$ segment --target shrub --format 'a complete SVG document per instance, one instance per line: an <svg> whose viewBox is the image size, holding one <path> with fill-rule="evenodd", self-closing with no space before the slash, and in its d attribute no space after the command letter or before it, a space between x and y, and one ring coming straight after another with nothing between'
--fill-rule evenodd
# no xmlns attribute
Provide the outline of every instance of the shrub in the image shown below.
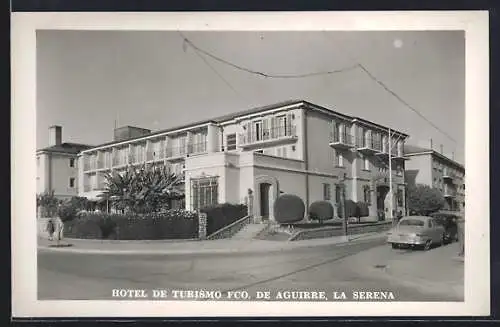
<svg viewBox="0 0 500 327"><path fill-rule="evenodd" d="M77 215L77 210L75 206L69 202L65 202L59 206L57 212L62 222L65 222L73 220Z"/></svg>
<svg viewBox="0 0 500 327"><path fill-rule="evenodd" d="M358 208L359 217L365 217L369 216L369 207L367 203L360 201L356 203Z"/></svg>
<svg viewBox="0 0 500 327"><path fill-rule="evenodd" d="M243 204L235 204L225 203L223 204L218 204L214 206L206 207L200 210L202 212L207 214L207 235L210 235L219 230L231 224L247 215L247 206Z"/></svg>
<svg viewBox="0 0 500 327"><path fill-rule="evenodd" d="M347 218L352 217L359 217L358 207L356 203L352 200L345 200L345 212L347 216ZM340 218L344 218L344 209L342 205L343 204L339 204L338 208L338 217Z"/></svg>
<svg viewBox="0 0 500 327"><path fill-rule="evenodd" d="M121 214L91 213L82 215L80 219L69 222L67 237L82 238L133 240L186 239L198 238L198 217L196 213L182 210L168 210L164 212L158 213L141 215L137 214Z"/></svg>
<svg viewBox="0 0 500 327"><path fill-rule="evenodd" d="M330 202L326 201L316 201L311 204L309 208L309 218L314 220L318 220L321 224L322 221L332 219L334 215L334 212L333 207Z"/></svg>
<svg viewBox="0 0 500 327"><path fill-rule="evenodd" d="M303 219L305 211L305 207L304 203L301 198L295 195L289 194L283 194L275 201L274 206L274 216L276 221L281 224L285 224L297 222Z"/></svg>

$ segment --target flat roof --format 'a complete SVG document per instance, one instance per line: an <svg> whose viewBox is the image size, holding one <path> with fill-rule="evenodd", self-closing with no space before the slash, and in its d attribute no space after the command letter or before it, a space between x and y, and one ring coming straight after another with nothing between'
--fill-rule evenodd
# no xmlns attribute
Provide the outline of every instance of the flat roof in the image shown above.
<svg viewBox="0 0 500 327"><path fill-rule="evenodd" d="M94 146L93 148L104 147L119 143L127 143L136 140L176 131L177 130L186 129L200 125L212 123L218 124L235 119L241 116L251 115L266 111L288 106L304 104L306 108L314 110L314 109L319 108L332 114L339 115L352 120L355 119L382 129L388 129L388 127L363 119L357 117L346 115L301 99L293 99L272 104L253 108L209 119L202 120L187 124L182 125L160 130L143 135L120 141L112 141ZM407 134L394 130L394 132L404 136L408 136ZM91 148L86 150L91 150Z"/></svg>

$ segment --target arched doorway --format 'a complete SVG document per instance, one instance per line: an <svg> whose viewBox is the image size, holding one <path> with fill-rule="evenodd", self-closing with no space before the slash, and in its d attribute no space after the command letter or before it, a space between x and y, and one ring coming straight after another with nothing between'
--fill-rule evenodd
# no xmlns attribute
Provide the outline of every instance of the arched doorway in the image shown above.
<svg viewBox="0 0 500 327"><path fill-rule="evenodd" d="M254 204L255 212L255 216L263 220L274 220L273 208L275 200L276 200L279 194L279 189L278 180L274 177L264 175L258 176L255 180L255 187L254 185L255 193Z"/></svg>
<svg viewBox="0 0 500 327"><path fill-rule="evenodd" d="M273 201L270 197L270 190L272 185L269 183L265 183L265 182L260 184L260 202L261 214L262 220L269 220L270 210L270 203Z"/></svg>

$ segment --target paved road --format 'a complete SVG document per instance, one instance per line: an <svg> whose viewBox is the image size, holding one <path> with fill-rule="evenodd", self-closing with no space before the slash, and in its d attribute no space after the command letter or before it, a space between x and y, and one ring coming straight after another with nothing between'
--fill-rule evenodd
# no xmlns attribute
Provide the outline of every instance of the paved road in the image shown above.
<svg viewBox="0 0 500 327"><path fill-rule="evenodd" d="M276 300L276 296L305 296L304 293L278 293L282 291L325 291L328 300L353 300L353 292L364 291L375 291L392 292L395 301L462 301L454 295L431 290L407 283L401 283L396 279L387 278L382 270L375 266L378 261L382 265L390 260L425 255L420 251L394 250L377 239L341 246L337 245L298 249L264 254L198 255L108 255L62 253L40 250L38 254L38 288L39 299L76 299L80 300L103 299L119 299L112 297L112 289L136 289L145 290L150 301L154 290L166 290L169 294L167 299L173 299L173 290L190 290L221 291L223 299L227 299L228 291L247 291L250 297L255 298L257 291L269 291L272 299ZM189 296L189 294L177 292L177 296ZM230 293L234 296L244 296L244 293ZM377 295L391 297L389 292ZM363 255L371 260L363 260ZM211 295L218 296L214 291Z"/></svg>

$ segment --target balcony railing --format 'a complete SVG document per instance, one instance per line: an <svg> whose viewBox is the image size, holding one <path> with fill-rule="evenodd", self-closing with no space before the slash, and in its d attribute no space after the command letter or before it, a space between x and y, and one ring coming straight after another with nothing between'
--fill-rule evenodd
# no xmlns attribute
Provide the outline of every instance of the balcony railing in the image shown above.
<svg viewBox="0 0 500 327"><path fill-rule="evenodd" d="M359 152L369 155L369 154L373 154L382 152L383 148L383 144L381 140L377 140L373 138L362 137L358 137L357 140L356 145Z"/></svg>
<svg viewBox="0 0 500 327"><path fill-rule="evenodd" d="M91 185L87 185L89 184L85 185L84 186L84 192L90 192L92 188L91 189Z"/></svg>
<svg viewBox="0 0 500 327"><path fill-rule="evenodd" d="M206 152L207 147L207 143L206 142L202 142L200 143L196 143L188 145L188 153L190 154L201 153Z"/></svg>
<svg viewBox="0 0 500 327"><path fill-rule="evenodd" d="M339 149L345 149L349 148L354 147L355 144L353 136L350 133L344 132L341 133L337 131L332 131L330 135L330 143L329 141L330 146Z"/></svg>
<svg viewBox="0 0 500 327"><path fill-rule="evenodd" d="M282 141L283 140L293 140L297 137L296 132L296 127L288 125L287 127L283 126L272 128L265 129L261 129L258 134L254 129L250 135L246 133L240 134L239 140L240 142L240 146L247 146L257 144L259 145L264 144Z"/></svg>
<svg viewBox="0 0 500 327"><path fill-rule="evenodd" d="M182 145L184 146L173 147L167 148L166 151L166 157L167 159L171 159L185 156L187 151L186 150L186 146Z"/></svg>
<svg viewBox="0 0 500 327"><path fill-rule="evenodd" d="M149 161L158 160L162 160L164 157L164 150L162 149L158 149L154 150L151 150L146 153L146 160Z"/></svg>
<svg viewBox="0 0 500 327"><path fill-rule="evenodd" d="M444 197L455 197L456 195L456 190L450 187L446 186L445 186L444 190L443 194L444 192Z"/></svg>

